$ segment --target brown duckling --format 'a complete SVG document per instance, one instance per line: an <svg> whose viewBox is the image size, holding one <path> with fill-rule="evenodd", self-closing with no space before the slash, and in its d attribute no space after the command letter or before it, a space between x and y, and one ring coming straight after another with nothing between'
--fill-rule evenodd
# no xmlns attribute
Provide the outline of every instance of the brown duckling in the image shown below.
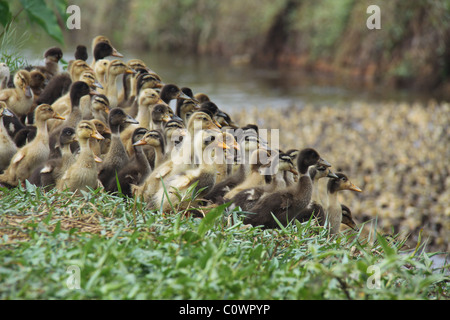
<svg viewBox="0 0 450 320"><path fill-rule="evenodd" d="M174 84L167 84L162 87L160 94L161 99L168 105L170 105L170 101L179 98L186 99L190 100L191 98L182 92L180 88Z"/></svg>
<svg viewBox="0 0 450 320"><path fill-rule="evenodd" d="M72 80L68 72L63 72L53 77L47 84L40 94L36 101L37 105L42 104L47 104L52 105L60 98L66 94L69 90L72 83Z"/></svg>
<svg viewBox="0 0 450 320"><path fill-rule="evenodd" d="M91 114L89 118L85 118L82 120L87 120L96 119L101 121L105 123L107 123L108 115L110 111L110 108L109 101L105 95L101 94L96 94L92 96L90 104L91 108Z"/></svg>
<svg viewBox="0 0 450 320"><path fill-rule="evenodd" d="M53 158L51 154L49 159L43 166L37 167L30 177L29 182L37 186L41 186L47 188L56 186L56 181L60 179L67 169L74 163L76 158L71 149L71 144L76 141L76 132L74 128L66 127L62 129L59 141L59 145L57 146L58 152L55 152Z"/></svg>
<svg viewBox="0 0 450 320"><path fill-rule="evenodd" d="M284 174L286 171L290 171L296 174L298 174L296 171L293 163L291 157L284 153L278 153L278 167L275 173L271 176L267 176L271 178L268 184L264 185L259 185L242 191L236 194L231 200L236 208L238 205L243 211L247 211L251 210L254 205L263 197L268 194L279 191L287 186L284 179Z"/></svg>
<svg viewBox="0 0 450 320"><path fill-rule="evenodd" d="M91 121L83 120L78 125L76 131L77 139L80 146L80 152L75 161L64 173L60 180L57 181L57 186L58 190L68 190L74 192L78 192L82 190L86 191L90 188L95 189L99 188L99 183L97 175L97 168L96 161L101 161L96 158L89 145L89 139L94 138L100 140L104 138L97 132L94 125Z"/></svg>
<svg viewBox="0 0 450 320"><path fill-rule="evenodd" d="M87 61L88 58L87 47L83 45L78 45L74 54L75 59L78 60Z"/></svg>
<svg viewBox="0 0 450 320"><path fill-rule="evenodd" d="M11 160L10 165L0 177L0 182L14 187L18 185L19 181L24 182L38 166L42 165L48 158L50 154L49 141L49 137L47 127L47 120L52 119L58 119L65 120L60 115L56 113L50 105L41 105L36 108L35 113L37 132L35 139L18 150Z"/></svg>
<svg viewBox="0 0 450 320"><path fill-rule="evenodd" d="M95 37L92 42L92 52L93 60L90 67L94 68L95 63L99 60L111 56L121 58L123 58L123 55L116 50L112 45L111 41L106 37L101 35L96 37Z"/></svg>
<svg viewBox="0 0 450 320"><path fill-rule="evenodd" d="M139 124L136 120L128 115L120 108L112 108L108 118L109 127L111 131L111 142L108 153L105 156L99 170L99 178L103 185L104 186L108 186L111 179L115 179L116 175L129 161L129 157L120 137L120 134L126 124Z"/></svg>
<svg viewBox="0 0 450 320"><path fill-rule="evenodd" d="M6 130L4 126L2 118L6 116L7 117L12 117L13 115L7 108L6 103L0 100L0 173L9 166L10 161L14 155L17 151L16 145Z"/></svg>
<svg viewBox="0 0 450 320"><path fill-rule="evenodd" d="M164 124L171 120L171 116L169 111L169 107L165 104L160 103L153 106L151 113L150 130L163 130Z"/></svg>
<svg viewBox="0 0 450 320"><path fill-rule="evenodd" d="M132 197L132 193L131 186L141 184L151 172L151 168L146 156L142 148L146 143L144 138L148 131L146 128L141 127L134 130L132 139L134 150L134 156L130 160L117 174L118 185L116 179L111 179L108 186L104 188L110 192L119 192L119 185L122 194Z"/></svg>
<svg viewBox="0 0 450 320"><path fill-rule="evenodd" d="M297 161L297 167L301 175L297 184L279 191L269 194L256 203L252 210L255 214L250 214L245 217L244 223L256 226L261 225L265 228L277 228L278 224L273 218L272 214L279 220L281 224L285 226L302 210L309 204L312 194L312 181L308 169L309 167L318 164L328 167L332 166L328 162L322 159L317 151L311 148L306 148L300 151Z"/></svg>
<svg viewBox="0 0 450 320"><path fill-rule="evenodd" d="M138 73L136 78L135 85L136 89L135 90L136 93L130 92L130 96L127 100L123 100L119 105L121 107L129 114L134 117L137 116L139 103L139 99L138 98L144 89L157 89L162 86L161 82L156 74L142 73Z"/></svg>
<svg viewBox="0 0 450 320"><path fill-rule="evenodd" d="M33 105L33 93L30 86L31 80L30 73L25 70L19 70L14 77L14 84L15 88L4 89L0 91L0 101L4 101L8 107L9 110L13 112L16 116L20 118L25 115L29 113Z"/></svg>
<svg viewBox="0 0 450 320"><path fill-rule="evenodd" d="M338 178L338 176L331 171L328 167L319 165L309 167L309 174L312 180L313 189L312 193L311 200L308 206L299 212L295 219L301 222L308 221L313 214L318 220L319 224L323 226L325 222L325 212L324 208L320 199L319 184L320 179L327 177L330 178Z"/></svg>
<svg viewBox="0 0 450 320"><path fill-rule="evenodd" d="M326 208L326 219L328 222L328 226L330 230L330 234L335 234L339 233L340 225L342 221L342 208L337 197L338 191L345 190L349 190L358 192L362 192L362 190L351 182L345 174L341 173L335 173L339 178L331 178L329 181L327 186L328 204Z"/></svg>
<svg viewBox="0 0 450 320"><path fill-rule="evenodd" d="M43 73L47 80L49 80L53 77L59 73L59 62L62 58L63 57L63 53L61 49L57 47L52 47L47 50L44 54L45 62L45 66L36 66L32 68L38 70Z"/></svg>

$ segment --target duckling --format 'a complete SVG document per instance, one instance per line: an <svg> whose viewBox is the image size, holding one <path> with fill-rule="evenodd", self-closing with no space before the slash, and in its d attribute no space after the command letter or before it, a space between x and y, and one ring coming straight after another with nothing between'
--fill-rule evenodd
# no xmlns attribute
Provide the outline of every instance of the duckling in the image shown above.
<svg viewBox="0 0 450 320"><path fill-rule="evenodd" d="M97 60L94 66L94 72L96 77L102 86L102 87L106 87L106 83L105 76L110 64L110 61L105 59L99 59L101 60Z"/></svg>
<svg viewBox="0 0 450 320"><path fill-rule="evenodd" d="M143 127L149 130L151 129L152 114L152 110L157 103L161 102L159 95L155 90L151 89L145 89L140 92L139 99L139 108L138 113L136 119L139 124L140 127ZM138 126L138 125L129 125L121 134L121 138L129 154L133 154L133 149L131 141L131 137L134 131Z"/></svg>
<svg viewBox="0 0 450 320"><path fill-rule="evenodd" d="M297 182L298 178L299 177L292 172L290 171L285 171L284 176L287 186L289 186L293 185ZM294 164L298 163L297 162L296 160L300 151L297 149L291 149L287 151L286 152L286 153L291 159Z"/></svg>
<svg viewBox="0 0 450 320"><path fill-rule="evenodd" d="M28 113L31 109L33 105L33 93L30 86L31 79L29 71L24 70L19 70L14 77L14 84L15 88L4 89L0 91L0 101L4 101L8 107L8 109L20 118Z"/></svg>
<svg viewBox="0 0 450 320"><path fill-rule="evenodd" d="M96 94L92 96L91 101L92 118L95 119L99 120L105 123L107 123L108 116L110 111L110 107L108 98L105 95L101 94ZM83 119L86 120L92 120L90 119Z"/></svg>
<svg viewBox="0 0 450 320"><path fill-rule="evenodd" d="M44 54L45 62L45 66L36 66L32 68L35 69L43 73L47 80L49 80L53 77L59 73L59 62L62 58L63 57L63 53L61 49L57 47L52 47L47 50Z"/></svg>
<svg viewBox="0 0 450 320"><path fill-rule="evenodd" d="M327 185L328 205L326 209L326 219L328 222L328 227L330 231L330 234L335 234L339 233L339 230L342 219L342 209L341 205L338 200L337 195L338 191L345 190L349 190L358 192L362 192L362 190L351 182L345 174L341 173L335 173L339 178L331 178Z"/></svg>
<svg viewBox="0 0 450 320"><path fill-rule="evenodd" d="M103 139L99 140L94 138L90 138L89 141L89 145L95 156L101 158L103 152L102 152L104 148L103 143L104 143L106 139ZM97 119L91 119L90 121L94 124L96 129L98 133L104 137L111 134L112 133L108 126L102 121Z"/></svg>
<svg viewBox="0 0 450 320"><path fill-rule="evenodd" d="M10 72L9 68L6 63L0 63L0 90L5 89L8 87L8 83L10 78Z"/></svg>
<svg viewBox="0 0 450 320"><path fill-rule="evenodd" d="M69 61L68 71L70 75L72 82L78 81L82 78L81 77L84 72L89 71L94 72L93 68L90 67L86 62L87 61L79 60L74 60L70 62Z"/></svg>
<svg viewBox="0 0 450 320"><path fill-rule="evenodd" d="M37 132L35 139L18 150L11 160L10 165L0 177L0 182L14 187L17 186L19 181L24 182L38 166L44 163L48 158L50 153L49 142L49 138L46 121L51 118L63 120L65 119L55 112L50 105L41 105L36 108L35 113Z"/></svg>
<svg viewBox="0 0 450 320"><path fill-rule="evenodd" d="M91 89L88 84L82 81L78 81L73 83L70 90L70 97L71 111L63 113L63 116L68 116L64 122L57 124L53 123L49 123L49 131L51 135L55 135L58 137L62 127L72 127L76 129L78 122L82 120L82 109L89 108L89 107L85 105L90 103L90 96L95 94L96 92ZM51 144L54 145L54 143Z"/></svg>
<svg viewBox="0 0 450 320"><path fill-rule="evenodd" d="M206 102L211 101L208 95L203 93L198 93L194 95L194 97L200 104Z"/></svg>
<svg viewBox="0 0 450 320"><path fill-rule="evenodd" d="M156 104L152 109L151 115L151 119L149 127L150 130L163 130L164 124L168 122L171 118L169 110L169 107L165 104Z"/></svg>
<svg viewBox="0 0 450 320"><path fill-rule="evenodd" d="M56 186L56 181L60 179L67 169L75 162L76 158L71 149L71 144L76 141L76 132L74 128L66 127L62 129L59 141L58 152L54 152L54 156L50 155L50 159L42 166L37 167L30 177L29 182L37 186L40 186L48 188Z"/></svg>
<svg viewBox="0 0 450 320"><path fill-rule="evenodd" d="M83 190L87 191L88 187L96 190L99 186L99 183L97 175L97 170L96 159L92 151L89 146L89 139L94 138L100 140L104 138L97 132L94 125L91 121L83 120L77 125L76 133L80 146L80 152L75 162L66 170L61 179L57 181L57 189L62 191L68 189L69 191L76 192Z"/></svg>
<svg viewBox="0 0 450 320"><path fill-rule="evenodd" d="M162 87L160 94L161 99L168 105L170 105L170 101L178 98L182 99L186 99L190 100L191 98L182 92L180 88L174 84L167 84Z"/></svg>
<svg viewBox="0 0 450 320"><path fill-rule="evenodd" d="M259 147L259 143L257 137L252 135L248 135L243 138L236 139L239 144L240 141L240 154L239 158L235 159L238 163L237 169L233 174L222 181L218 182L213 188L204 198L218 204L224 203L225 202L224 198L225 194L243 182L250 172L250 160L251 156Z"/></svg>
<svg viewBox="0 0 450 320"><path fill-rule="evenodd" d="M250 214L245 217L244 223L253 225L254 226L261 225L265 228L277 228L278 225L272 216L272 214L285 226L303 209L309 204L312 194L312 181L309 175L308 168L313 165L319 164L328 167L332 166L326 160L322 159L317 151L311 148L306 148L300 151L297 161L297 166L301 176L297 184L266 196L256 203L252 210L255 214Z"/></svg>
<svg viewBox="0 0 450 320"><path fill-rule="evenodd" d="M151 168L146 156L143 151L142 146L145 144L144 137L148 131L146 128L141 127L134 130L132 138L134 149L134 156L130 160L117 174L118 185L116 179L111 179L108 186L105 189L110 192L116 192L120 191L118 187L120 184L121 193L130 197L132 197L132 193L131 186L139 184L150 174Z"/></svg>
<svg viewBox="0 0 450 320"><path fill-rule="evenodd" d="M16 152L17 148L15 144L9 135L4 126L2 119L4 116L11 117L14 115L7 109L6 103L0 100L0 172L7 168L12 158Z"/></svg>
<svg viewBox="0 0 450 320"><path fill-rule="evenodd" d="M216 165L217 169L216 184L222 181L227 178L229 171L229 165L232 164L235 157L234 150L240 151L239 145L232 134L227 132L222 132L219 136L219 141L223 142L228 146L230 146L230 149L226 149L224 153L216 155L217 160L218 160Z"/></svg>
<svg viewBox="0 0 450 320"><path fill-rule="evenodd" d="M105 75L105 85L104 94L108 97L110 104L111 108L115 108L118 104L117 79L120 75L127 73L135 73L135 71L129 68L126 64L119 60L112 60L109 65Z"/></svg>
<svg viewBox="0 0 450 320"><path fill-rule="evenodd" d="M33 125L28 125L26 126L25 126L21 129L14 135L13 140L18 149L22 147L26 144L32 141L36 136L37 128Z"/></svg>
<svg viewBox="0 0 450 320"><path fill-rule="evenodd" d="M94 59L93 60L90 67L94 68L94 66L97 60L103 59L110 56L121 58L123 58L123 55L116 50L112 45L110 40L107 37L103 36L98 36L93 39L92 44L92 55Z"/></svg>
<svg viewBox="0 0 450 320"><path fill-rule="evenodd" d="M166 148L166 152L169 156L172 152L177 153L178 149L181 145L183 138L186 134L186 129L183 121L174 119L173 119L164 124L164 135Z"/></svg>
<svg viewBox="0 0 450 320"><path fill-rule="evenodd" d="M46 85L46 79L43 73L37 70L32 70L30 73L30 87L33 93L33 95L36 102L44 89Z"/></svg>
<svg viewBox="0 0 450 320"><path fill-rule="evenodd" d="M359 231L359 229L353 219L350 208L343 204L341 204L342 212L342 224L344 224L346 225L355 231Z"/></svg>
<svg viewBox="0 0 450 320"><path fill-rule="evenodd" d="M270 165L273 158L268 154L267 150L259 149L254 151L251 158L250 170L250 174L239 184L224 195L224 198L226 202L232 199L239 193L244 190L248 189L265 184L266 179L262 169Z"/></svg>
<svg viewBox="0 0 450 320"><path fill-rule="evenodd" d="M199 108L198 104L193 96L191 89L185 87L185 88L180 89L188 96L193 98L192 99L188 99L180 98L177 99L176 110L175 114L179 117L186 123L188 122L189 118L192 114L193 112L198 110Z"/></svg>
<svg viewBox="0 0 450 320"><path fill-rule="evenodd" d="M242 191L236 194L231 200L234 206L238 206L245 211L249 211L256 203L260 199L266 195L281 190L286 187L286 183L284 179L284 172L289 171L298 174L295 169L291 158L287 154L283 153L278 153L278 163L276 173L270 176L271 180L268 184L264 185L256 186Z"/></svg>
<svg viewBox="0 0 450 320"><path fill-rule="evenodd" d="M208 101L201 104L199 105L200 109L204 109L209 110L212 114L214 119L218 122L217 119L220 118L224 120L225 119L229 118L229 116L224 113L220 110L216 104L210 101ZM227 122L226 125L229 125Z"/></svg>
<svg viewBox="0 0 450 320"><path fill-rule="evenodd" d="M148 205L150 208L157 209L162 203L162 211L167 212L171 207L170 203L174 206L178 206L178 210L180 209L180 205L184 208L186 208L186 204L179 204L180 200L177 196L177 193L183 194L192 184L197 183L196 190L200 190L198 197L201 197L214 185L216 176L216 169L214 157L211 153L209 159L205 159L206 151L209 146L211 152L212 151L217 148L228 149L229 147L218 139L219 133L206 130L200 130L194 138L196 154L196 158L200 160L201 164L197 168L186 171L165 180L164 181L168 195L165 192L164 188L160 188ZM168 196L170 201L164 199Z"/></svg>
<svg viewBox="0 0 450 320"><path fill-rule="evenodd" d="M308 206L299 212L295 219L301 222L308 221L313 214L318 220L319 224L323 226L325 222L325 214L322 202L320 199L319 184L319 180L325 177L332 178L338 178L338 176L331 171L328 167L317 165L309 167L309 174L311 178L312 182L313 189L312 193L311 200Z"/></svg>
<svg viewBox="0 0 450 320"><path fill-rule="evenodd" d="M136 94L130 94L130 97L125 102L125 100L121 102L120 107L124 108L127 113L134 117L137 116L139 103L139 99L138 98L143 90L148 89L157 89L161 87L161 83L158 77L157 78L154 74L142 73L138 75L136 81ZM161 99L161 103L165 103L162 101Z"/></svg>
<svg viewBox="0 0 450 320"><path fill-rule="evenodd" d="M51 79L47 84L37 99L36 102L37 105L43 104L47 104L52 105L60 98L66 94L69 90L72 83L72 80L69 73L63 72L51 78Z"/></svg>
<svg viewBox="0 0 450 320"><path fill-rule="evenodd" d="M151 71L142 60L138 59L132 59L127 62L127 66L131 69L137 72L133 74L125 74L123 77L123 85L122 90L119 96L119 103L126 101L132 96L136 96L137 92L136 81L138 76L143 73L147 74Z"/></svg>
<svg viewBox="0 0 450 320"><path fill-rule="evenodd" d="M76 50L74 56L76 60L88 61L87 60L88 58L87 47L83 45L78 45L76 48Z"/></svg>
<svg viewBox="0 0 450 320"><path fill-rule="evenodd" d="M153 170L163 163L166 160L165 143L164 137L161 131L157 130L149 130L142 138L142 139L134 143L133 146L147 146L151 147L152 151L150 157L148 153L146 155L151 167Z"/></svg>
<svg viewBox="0 0 450 320"><path fill-rule="evenodd" d="M129 161L129 157L120 137L120 133L123 129L124 125L131 123L132 124L139 124L136 120L128 115L120 108L113 108L110 112L108 119L109 127L111 131L111 144L108 152L105 156L99 171L99 178L103 185L104 186L108 186L111 179L115 179L116 175Z"/></svg>

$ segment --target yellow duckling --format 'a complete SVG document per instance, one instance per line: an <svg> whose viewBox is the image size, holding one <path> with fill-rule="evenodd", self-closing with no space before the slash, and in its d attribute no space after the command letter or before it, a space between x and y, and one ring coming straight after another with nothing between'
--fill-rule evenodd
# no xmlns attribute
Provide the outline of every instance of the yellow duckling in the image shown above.
<svg viewBox="0 0 450 320"><path fill-rule="evenodd" d="M80 145L80 152L75 163L70 166L59 181L57 183L57 188L62 191L68 189L69 191L76 192L83 190L87 191L88 187L94 189L98 188L100 185L97 174L98 170L97 169L96 161L101 162L99 158L95 156L89 145L89 139L92 138L100 140L105 139L98 132L95 126L91 121L83 120L78 125L76 129L77 138Z"/></svg>
<svg viewBox="0 0 450 320"><path fill-rule="evenodd" d="M12 117L13 115L7 108L6 102L0 101L0 172L1 172L8 167L11 159L14 155L16 153L17 149L16 145L8 133L4 126L3 117L6 116Z"/></svg>
<svg viewBox="0 0 450 320"><path fill-rule="evenodd" d="M17 186L20 181L24 182L32 173L35 169L47 161L50 155L49 140L49 136L47 128L47 120L52 119L65 119L55 112L51 106L43 104L37 107L35 111L35 118L37 130L36 137L30 142L18 150L11 160L10 165L0 177L0 183L4 183L13 186Z"/></svg>
<svg viewBox="0 0 450 320"><path fill-rule="evenodd" d="M33 94L30 86L31 80L30 73L25 70L19 70L14 77L14 84L15 88L4 89L0 91L0 101L4 101L8 107L16 116L21 117L29 113L33 105Z"/></svg>

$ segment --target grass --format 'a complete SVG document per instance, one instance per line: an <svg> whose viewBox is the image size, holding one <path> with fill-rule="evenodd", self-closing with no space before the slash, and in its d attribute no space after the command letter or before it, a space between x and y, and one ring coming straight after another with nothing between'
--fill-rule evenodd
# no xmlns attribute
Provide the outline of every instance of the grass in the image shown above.
<svg viewBox="0 0 450 320"><path fill-rule="evenodd" d="M83 197L74 197L71 193L52 190L46 193L31 185L10 190L0 189L1 206L0 223L0 299L252 299L449 299L449 278L444 269L433 271L430 256L420 243L414 252L402 252L402 241L387 239L379 235L370 242L353 233L344 233L336 237L329 237L326 230L316 225L314 221L293 224L279 230L264 230L243 225L238 211L226 212L226 205L211 209L203 219L188 217L184 213L164 215L158 212L145 210L143 204L138 201L107 194L98 190L83 193ZM79 289L73 288L74 283L79 283ZM79 278L72 270L79 270Z"/></svg>

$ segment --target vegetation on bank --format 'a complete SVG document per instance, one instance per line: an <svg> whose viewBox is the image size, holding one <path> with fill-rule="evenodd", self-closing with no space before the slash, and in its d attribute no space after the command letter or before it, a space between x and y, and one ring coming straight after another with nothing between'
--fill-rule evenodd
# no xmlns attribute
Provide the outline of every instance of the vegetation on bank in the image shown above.
<svg viewBox="0 0 450 320"><path fill-rule="evenodd" d="M145 1L139 0L123 1L117 0L98 3L83 0L78 3L82 9L82 30L65 32L72 41L83 41L83 34L106 34L121 46L147 50L178 51L199 54L210 54L238 58L234 61L284 65L294 65L312 70L359 77L370 83L401 87L410 87L432 90L445 87L450 77L450 5L448 1L417 0L411 1L394 0L386 1L323 0L241 1L176 0L168 2L159 0ZM367 7L374 4L379 6L381 11L381 30L370 30L365 26L368 18ZM106 12L109 19L104 19Z"/></svg>
<svg viewBox="0 0 450 320"><path fill-rule="evenodd" d="M448 299L450 286L449 277L441 270L433 270L430 253L424 253L421 243L411 252L402 252L402 241L383 237L374 231L371 235L372 239L363 239L360 235L346 232L333 238L313 221L292 225L279 230L266 230L243 226L239 211L227 213L223 206L209 211L204 219L177 214L167 215L142 209L142 205L134 200L106 194L98 190L83 194L80 198L53 190L46 193L30 184L26 188L0 189L2 202L0 252L0 299ZM73 268L79 268L79 290L76 286Z"/></svg>

